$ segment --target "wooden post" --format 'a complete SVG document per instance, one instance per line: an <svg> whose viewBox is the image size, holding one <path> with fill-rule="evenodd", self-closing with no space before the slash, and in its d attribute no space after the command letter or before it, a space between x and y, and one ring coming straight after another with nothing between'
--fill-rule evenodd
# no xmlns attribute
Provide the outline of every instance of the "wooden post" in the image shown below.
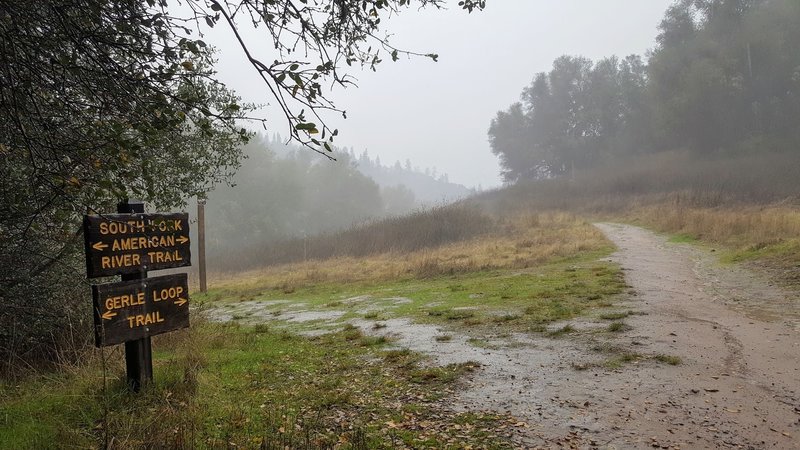
<svg viewBox="0 0 800 450"><path fill-rule="evenodd" d="M127 385L135 392L139 392L142 387L152 382L153 376L151 338L147 337L141 339L125 342L125 354L127 378ZM131 202L126 199L117 205L117 213L144 213L144 203L140 202ZM147 271L142 271L137 273L122 275L122 280L125 281L143 279L147 278Z"/></svg>
<svg viewBox="0 0 800 450"><path fill-rule="evenodd" d="M204 207L207 200L198 198L197 202L198 226L198 268L199 276L200 292L203 293L207 291L206 268L205 241L205 223L204 225L205 218Z"/></svg>

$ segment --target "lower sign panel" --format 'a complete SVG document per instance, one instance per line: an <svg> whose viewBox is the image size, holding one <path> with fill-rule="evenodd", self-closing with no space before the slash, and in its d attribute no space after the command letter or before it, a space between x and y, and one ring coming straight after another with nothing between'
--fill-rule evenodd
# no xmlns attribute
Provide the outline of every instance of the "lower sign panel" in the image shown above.
<svg viewBox="0 0 800 450"><path fill-rule="evenodd" d="M113 345L188 327L189 323L189 309L188 282L186 273L92 286L94 308L95 342L98 347Z"/></svg>

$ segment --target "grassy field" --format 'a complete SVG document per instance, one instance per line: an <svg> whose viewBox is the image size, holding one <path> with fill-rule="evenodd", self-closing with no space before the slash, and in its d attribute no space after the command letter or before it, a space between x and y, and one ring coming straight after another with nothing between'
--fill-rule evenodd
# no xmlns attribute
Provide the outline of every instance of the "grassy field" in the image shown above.
<svg viewBox="0 0 800 450"><path fill-rule="evenodd" d="M202 303L229 308L234 320L259 321L236 306L244 302L261 302L267 305L260 313L282 314L286 304L302 303L305 310L344 310L343 320L362 317L364 308L382 311L373 318L409 317L419 322L430 322L473 327L491 327L499 321L509 330L527 331L541 328L540 324L573 317L587 309L611 305L611 300L624 286L619 270L611 264L597 260L612 251L610 244L587 222L569 214L544 214L511 218L493 235L407 254L387 253L359 260L346 258L270 267L229 278L220 277L208 294L194 297ZM358 297L368 297L358 302L349 301Z"/></svg>
<svg viewBox="0 0 800 450"><path fill-rule="evenodd" d="M568 258L533 268L484 270L456 275L442 275L425 279L409 278L399 281L343 283L330 282L308 285L287 292L281 287L241 291L232 286L211 290L208 295L199 298L207 304L228 312L233 320L249 324L256 323L270 316L277 318L299 308L305 311L335 311L342 314L337 322L327 326L335 327L340 322L352 319L383 320L406 317L420 323L435 323L451 327L479 329L485 331L500 327L507 332L516 331L526 332L543 330L541 325L574 317L591 309L612 306L615 296L623 290L624 284L618 270L607 263L597 262L598 252L591 252L578 257ZM312 322L305 325L317 328L324 325ZM253 308L258 304L266 305L261 308Z"/></svg>
<svg viewBox="0 0 800 450"><path fill-rule="evenodd" d="M217 275L208 293L192 295L195 319L192 328L154 339L156 383L139 396L126 392L121 348L92 352L81 366L67 367L57 373L29 377L0 385L0 448L371 448L509 448L513 429L527 426L516 418L486 411L454 412L446 405L464 376L476 368L475 362L440 367L430 364L423 355L394 345L391 339L366 335L348 322L362 320L374 322L400 317L480 334L518 332L546 333L546 325L593 311L607 311L624 287L618 267L599 260L613 249L590 224L571 214L519 215L500 221L492 233L409 252L389 252L358 259L346 257L273 266L237 275ZM341 311L340 320L328 325L329 333L308 337L299 333L320 323L293 326L233 312L229 323L212 323L199 318L203 309L236 310L241 304L262 303L266 314L279 314L288 303L313 311ZM349 302L356 297L368 300Z"/></svg>
<svg viewBox="0 0 800 450"><path fill-rule="evenodd" d="M499 429L518 423L515 419L491 413L454 413L439 404L452 393L452 384L464 373L474 369L469 363L443 367L421 366L420 356L412 352L387 348L386 343L364 337L358 329L348 328L312 339L263 327L240 327L236 325L215 325L199 322L192 329L155 342L155 384L138 396L129 393L121 383L120 351L105 355L111 361L105 384L96 364L17 385L3 385L0 414L0 448L287 448L395 448L399 447L462 448L468 444L483 448L508 448L508 440Z"/></svg>

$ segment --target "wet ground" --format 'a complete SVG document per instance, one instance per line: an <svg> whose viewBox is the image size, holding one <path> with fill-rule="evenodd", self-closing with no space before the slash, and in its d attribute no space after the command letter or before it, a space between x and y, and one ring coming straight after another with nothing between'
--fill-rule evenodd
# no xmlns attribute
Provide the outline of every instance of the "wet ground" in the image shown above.
<svg viewBox="0 0 800 450"><path fill-rule="evenodd" d="M571 321L577 332L558 337L541 334L507 334L479 337L432 325L413 323L406 319L381 320L377 329L374 320L348 319L343 309L310 310L302 303L249 301L207 310L211 320L287 324L309 335L340 327L345 319L369 333L393 336L396 345L429 354L434 365L473 361L482 365L445 406L461 410L493 410L511 414L527 424L515 429L515 441L522 447L563 448L763 448L800 449L800 301L759 276L740 268L718 266L713 254L693 246L667 243L664 238L642 229L626 225L602 224L596 225L620 248L611 259L620 264L632 289L629 298L618 305L619 310L635 312L623 320L627 326L618 333L593 333L609 323L596 320ZM355 297L341 302L346 305L358 305L359 313L384 311L408 300L400 298Z"/></svg>

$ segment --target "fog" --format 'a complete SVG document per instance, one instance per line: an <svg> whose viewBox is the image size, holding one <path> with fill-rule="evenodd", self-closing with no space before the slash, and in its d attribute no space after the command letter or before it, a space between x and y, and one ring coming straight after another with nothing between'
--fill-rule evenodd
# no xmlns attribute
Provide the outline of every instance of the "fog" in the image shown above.
<svg viewBox="0 0 800 450"><path fill-rule="evenodd" d="M351 72L357 79L358 88L335 89L331 97L339 107L347 111L348 119L343 121L338 115L327 115L332 126L341 130L335 144L353 148L358 155L366 149L372 157L379 156L385 166L408 160L420 168L434 167L449 175L450 181L472 187L490 188L501 184L499 160L491 153L486 132L495 113L518 99L522 88L530 83L535 73L549 70L554 59L561 55L583 55L593 60L612 55L643 54L655 45L658 24L671 0L634 0L588 1L504 0L488 2L485 11L468 14L457 7L454 0L447 10L410 10L384 22L386 31L393 34L392 41L399 48L440 55L437 63L421 57L383 62L375 73L357 69ZM247 101L262 104L274 103L263 83L246 60L227 27L220 26L210 31L205 38L219 49L219 77ZM271 122L267 132L287 135L286 122L273 104L261 111ZM271 62L272 56L267 49L252 45L255 55ZM244 31L250 42L259 42L258 30Z"/></svg>
<svg viewBox="0 0 800 450"><path fill-rule="evenodd" d="M791 1L758 2L620 1L605 2L567 2L519 1L491 2L484 11L468 14L460 9L407 11L382 23L397 47L440 56L438 63L420 56L379 63L377 72L355 69L358 87L334 89L330 96L350 117L344 121L337 113L324 116L340 133L335 163L299 146L286 145L286 121L264 87L223 28L207 39L219 46L219 76L248 101L266 104L259 112L269 118L266 132L246 149L251 158L234 180L236 188L221 188L211 193L209 207L210 226L231 242L212 241L211 248L230 247L239 235L238 248L252 248L253 240L264 243L337 232L357 224L460 200L503 184L523 189L503 191L482 206L492 209L503 203L522 205L537 199L532 209L576 205L598 193L628 203L633 195L664 195L689 190L696 198L744 201L775 201L792 194L800 103L800 63L792 43L800 42L800 8ZM243 31L257 56L268 61L271 55L256 45L258 30Z"/></svg>

